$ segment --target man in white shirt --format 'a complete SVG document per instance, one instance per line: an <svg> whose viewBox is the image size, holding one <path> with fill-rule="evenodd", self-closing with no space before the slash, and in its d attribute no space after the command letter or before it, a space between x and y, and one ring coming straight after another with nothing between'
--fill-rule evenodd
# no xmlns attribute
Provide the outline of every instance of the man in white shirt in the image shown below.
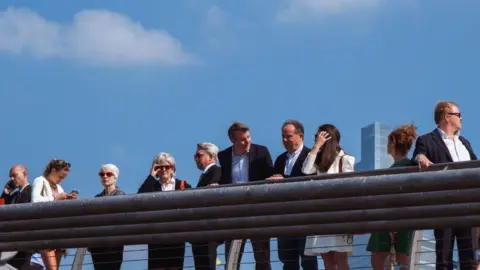
<svg viewBox="0 0 480 270"><path fill-rule="evenodd" d="M468 140L459 135L462 127L462 115L457 104L450 101L442 101L437 103L434 114L434 119L437 126L433 131L418 138L413 156L414 160L421 168L425 168L435 163L443 163L476 160L478 160ZM446 229L435 229L434 233L436 241L436 270L453 270L453 261L452 259L455 237L457 241L459 256L460 269L476 269L477 265L475 258L475 253L477 246L477 234L475 228L450 228Z"/></svg>

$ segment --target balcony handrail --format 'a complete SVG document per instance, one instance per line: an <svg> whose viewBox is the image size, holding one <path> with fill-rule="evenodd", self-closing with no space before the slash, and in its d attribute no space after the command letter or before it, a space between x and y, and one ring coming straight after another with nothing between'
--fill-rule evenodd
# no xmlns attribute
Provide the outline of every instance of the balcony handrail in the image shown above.
<svg viewBox="0 0 480 270"><path fill-rule="evenodd" d="M0 234L0 250L38 249L46 246L53 247L74 247L104 245L133 244L156 242L197 241L246 238L262 236L294 236L314 234L328 234L344 232L361 233L386 230L422 229L449 225L461 215L464 226L472 226L480 224L480 217L475 215L480 207L478 198L472 196L480 189L480 168L445 171L364 177L344 178L342 179L241 187L233 187L221 189L209 189L130 196L124 200L120 200L115 197L65 202L43 203L5 207L0 210L0 220L6 214L42 219L42 214L50 212L59 213L69 212L63 219L77 218L71 215L92 211L99 207L106 209L105 213L112 209L116 212L121 212L123 206L129 214L131 205L145 206L158 205L157 215L162 216L163 211L172 211L172 207L183 209L199 204L207 208L221 207L225 200L232 208L232 217L225 219L221 218L191 219L180 221L141 224L118 225L115 231L108 226L99 227L93 224L86 228L81 222L75 227L61 229L56 227L59 222L51 224L50 230L14 231ZM363 201L393 198L406 195L419 197L415 204L399 213L400 209L388 209L388 205L371 209L351 210L352 206L344 204L333 210L318 208L317 212L327 211L328 215L307 213L301 208L288 214L274 216L268 210L257 216L246 217L233 209L233 205L256 204L260 207L266 203L284 203L286 209L288 204L300 204L305 200L317 200L318 205L332 205L332 201L350 198L357 201L358 206ZM438 196L438 192L445 196L444 204L435 204L430 197ZM16 237L28 235L29 239L43 239L35 241L14 241ZM428 214L428 218L419 218L419 213ZM49 209L40 215L36 211ZM293 222L283 224L281 220L289 220ZM100 212L96 212L100 221L102 216ZM19 221L2 221L1 224ZM346 222L339 222L344 215ZM116 231L122 232L118 235L111 233ZM403 220L397 220L400 213ZM427 205L422 202L426 197ZM242 227L237 224L248 224ZM167 230L169 234L161 234ZM34 219L27 222L35 223ZM190 209L194 214L196 209ZM29 211L24 213L18 210ZM332 220L328 221L330 215Z"/></svg>

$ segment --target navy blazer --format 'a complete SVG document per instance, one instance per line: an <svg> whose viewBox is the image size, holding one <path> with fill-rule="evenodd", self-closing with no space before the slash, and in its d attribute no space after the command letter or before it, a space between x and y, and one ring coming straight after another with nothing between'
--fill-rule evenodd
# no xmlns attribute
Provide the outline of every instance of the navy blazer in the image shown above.
<svg viewBox="0 0 480 270"><path fill-rule="evenodd" d="M444 142L440 132L437 128L431 132L424 135L418 137L416 141L415 149L413 154L412 161L416 163L415 159L418 154L423 154L433 163L444 163L453 162L452 157L447 147ZM469 141L465 138L463 136L459 136L459 140L464 144L470 155L471 160L477 160L477 157L474 152Z"/></svg>
<svg viewBox="0 0 480 270"><path fill-rule="evenodd" d="M271 155L267 147L262 145L252 144L248 153L249 165L249 182L256 181L261 181L273 175L274 170ZM231 146L220 152L219 152L218 156L219 162L221 166L221 179L219 184L232 184L232 155L233 147Z"/></svg>
<svg viewBox="0 0 480 270"><path fill-rule="evenodd" d="M278 156L276 160L275 161L274 166L275 174L280 174L286 178L290 177L294 177L305 176L307 175L302 172L302 167L305 160L311 150L311 149L305 146L304 145L299 155L294 164L290 175L289 176L285 176L284 174L287 157L288 152L285 152Z"/></svg>
<svg viewBox="0 0 480 270"><path fill-rule="evenodd" d="M199 181L197 184L197 188L200 187L204 187L209 185L210 184L218 184L221 178L221 169L220 167L216 165L212 165L207 171L207 172L201 174Z"/></svg>

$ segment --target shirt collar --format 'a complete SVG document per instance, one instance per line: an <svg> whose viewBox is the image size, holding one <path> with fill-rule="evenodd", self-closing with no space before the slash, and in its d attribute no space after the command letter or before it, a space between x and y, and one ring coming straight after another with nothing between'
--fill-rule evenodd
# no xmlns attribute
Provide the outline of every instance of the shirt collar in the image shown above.
<svg viewBox="0 0 480 270"><path fill-rule="evenodd" d="M210 163L212 164L209 164L204 168L203 173L206 173L210 167L211 168L214 164L215 166L215 163Z"/></svg>
<svg viewBox="0 0 480 270"><path fill-rule="evenodd" d="M303 149L304 145L302 144L297 150L292 153L287 152L287 157L294 157L298 155Z"/></svg>
<svg viewBox="0 0 480 270"><path fill-rule="evenodd" d="M28 186L29 186L28 182L24 187L19 190L19 192L21 192Z"/></svg>
<svg viewBox="0 0 480 270"><path fill-rule="evenodd" d="M160 179L157 180L163 185L175 184L175 178L172 177L169 182L165 183L161 182Z"/></svg>
<svg viewBox="0 0 480 270"><path fill-rule="evenodd" d="M450 139L447 135L442 129L438 128L436 129L439 131L442 138L443 139ZM457 134L454 135L454 139L458 139L458 138L460 135L460 131L458 131Z"/></svg>

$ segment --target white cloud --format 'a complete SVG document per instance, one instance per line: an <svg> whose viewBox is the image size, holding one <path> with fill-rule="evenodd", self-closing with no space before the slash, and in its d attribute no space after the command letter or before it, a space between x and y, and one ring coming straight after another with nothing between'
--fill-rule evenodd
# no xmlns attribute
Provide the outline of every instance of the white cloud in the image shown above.
<svg viewBox="0 0 480 270"><path fill-rule="evenodd" d="M203 32L206 36L210 45L217 48L222 47L232 47L238 45L236 36L239 30L244 30L250 26L244 21L238 20L230 15L229 13L223 10L217 6L213 4L208 10L205 17L203 22L202 27Z"/></svg>
<svg viewBox="0 0 480 270"><path fill-rule="evenodd" d="M381 0L287 0L285 7L277 13L276 19L281 22L288 23L292 23L305 21L320 20L328 16L366 9L377 7Z"/></svg>
<svg viewBox="0 0 480 270"><path fill-rule="evenodd" d="M85 10L77 13L70 24L63 24L47 20L36 13L27 9L11 7L4 11L0 11L0 51L23 55L28 54L41 58L48 58L71 59L95 64L118 65L145 64L158 64L170 66L190 64L194 61L194 57L184 52L181 43L167 32L159 29L147 29L140 24L121 14L105 10Z"/></svg>

